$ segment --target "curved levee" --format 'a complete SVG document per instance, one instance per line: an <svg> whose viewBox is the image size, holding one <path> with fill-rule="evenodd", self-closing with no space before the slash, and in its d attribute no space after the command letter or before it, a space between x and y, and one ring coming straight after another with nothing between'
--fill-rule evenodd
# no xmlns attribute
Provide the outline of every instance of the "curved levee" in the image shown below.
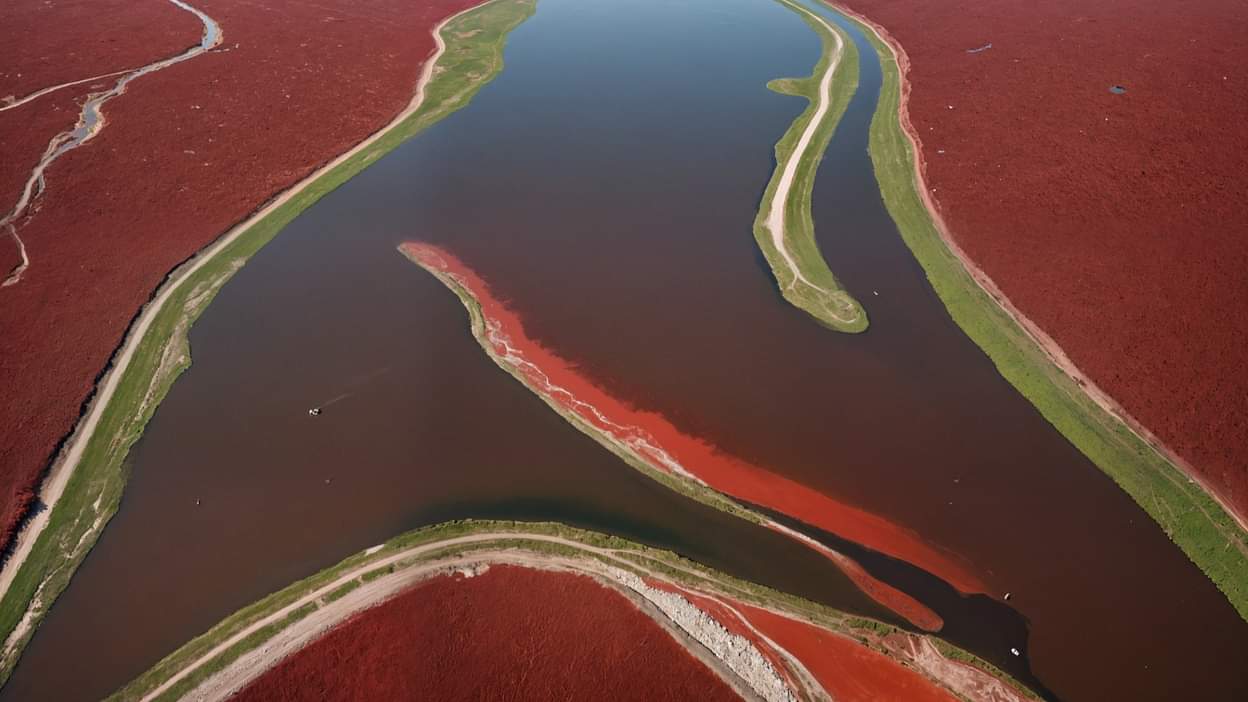
<svg viewBox="0 0 1248 702"><path fill-rule="evenodd" d="M358 611L377 605L428 577L458 570L474 572L497 562L586 574L624 593L712 664L741 690L763 699L827 699L825 644L834 638L840 648L889 666L892 678L912 678L939 699L1031 700L1037 697L995 668L968 653L939 642L727 576L666 551L641 546L622 539L550 523L469 521L448 523L416 530L364 551L242 609L178 649L108 699L117 700L221 699Z"/></svg>
<svg viewBox="0 0 1248 702"><path fill-rule="evenodd" d="M534 13L536 0L491 0L445 19L432 29L439 49L426 62L412 102L391 123L280 195L173 272L136 318L97 386L97 392L39 490L40 509L16 537L16 546L0 572L0 629L6 641L0 656L0 682L7 680L28 640L118 508L127 477L122 462L177 376L191 364L186 333L223 284L298 214L389 151L464 106L502 70L502 49L509 32Z"/></svg>
<svg viewBox="0 0 1248 702"><path fill-rule="evenodd" d="M831 329L852 333L865 331L869 325L866 310L842 286L830 269L816 242L811 205L815 176L822 157L857 86L857 51L835 26L799 5L781 2L802 18L821 38L822 54L810 78L775 80L768 85L775 91L809 99L810 105L795 120L776 146L776 168L763 196L753 228L755 237L785 299Z"/></svg>
<svg viewBox="0 0 1248 702"><path fill-rule="evenodd" d="M21 252L22 263L0 282L0 287L7 287L18 283L30 264L24 247L13 226L46 189L45 172L61 156L90 142L105 128L106 122L102 107L109 101L125 93L129 83L141 77L191 59L213 49L222 41L223 36L219 24L204 12L181 0L169 0L173 5L194 15L202 22L203 29L199 43L183 52L124 73L111 89L90 95L82 105L78 121L74 128L56 135L50 140L41 159L32 170L17 201L9 212L0 218L0 226L9 226L11 235ZM25 97L0 109L11 109L55 90L95 79L91 78L48 88Z"/></svg>

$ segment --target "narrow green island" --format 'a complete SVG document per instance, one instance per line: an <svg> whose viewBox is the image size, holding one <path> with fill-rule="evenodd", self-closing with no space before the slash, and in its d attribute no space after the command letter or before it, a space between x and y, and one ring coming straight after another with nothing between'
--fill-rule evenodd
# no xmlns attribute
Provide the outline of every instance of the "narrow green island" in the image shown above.
<svg viewBox="0 0 1248 702"><path fill-rule="evenodd" d="M903 77L893 50L872 27L847 12L834 8L862 31L879 55L883 78L879 101L870 129L869 149L884 203L904 239L955 322L988 355L1002 375L1039 410L1052 425L1135 500L1198 567L1215 583L1242 617L1248 622L1248 536L1225 510L1179 468L1118 418L1098 404L1048 356L1010 313L979 284L943 236L921 197L913 143L900 122Z"/></svg>
<svg viewBox="0 0 1248 702"><path fill-rule="evenodd" d="M866 310L841 285L827 264L816 242L811 200L815 176L824 153L857 86L858 60L856 49L834 25L799 5L782 0L782 4L798 14L822 39L822 54L810 77L772 80L767 87L777 92L806 98L810 104L797 118L776 145L776 168L764 193L753 228L755 238L769 265L784 298L832 330L853 333L865 331L869 325Z"/></svg>
<svg viewBox="0 0 1248 702"><path fill-rule="evenodd" d="M464 106L503 69L503 47L509 33L534 13L537 0L493 0L452 17L435 29L441 52L430 59L418 90L420 97L392 124L282 195L171 274L133 325L100 385L97 415L70 438L81 456L66 462L63 490L49 505L50 515L21 559L0 600L0 629L6 642L0 656L0 685L8 679L28 641L118 508L128 476L123 461L177 377L191 365L188 331L224 284L254 255L304 210L396 147Z"/></svg>

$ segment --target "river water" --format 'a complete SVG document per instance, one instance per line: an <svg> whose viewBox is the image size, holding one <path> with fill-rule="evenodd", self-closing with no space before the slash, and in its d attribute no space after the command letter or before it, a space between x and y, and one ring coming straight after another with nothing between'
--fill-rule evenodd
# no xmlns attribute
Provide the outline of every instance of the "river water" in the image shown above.
<svg viewBox="0 0 1248 702"><path fill-rule="evenodd" d="M772 147L804 103L764 89L771 78L808 74L820 52L818 37L796 14L769 0L541 0L537 14L510 37L504 72L465 109L389 155L305 212L231 280L191 332L194 365L174 386L131 456L132 477L120 510L33 640L1 698L89 700L102 697L238 607L403 530L462 516L556 519L668 547L729 572L857 612L889 618L822 558L785 538L682 499L641 476L572 428L488 359L469 334L466 313L449 290L394 251L401 240L426 240L447 247L480 273L525 318L527 331L615 393L736 455L887 517L970 560L986 582L1014 594L1008 606L982 598L962 598L929 575L862 551L866 567L933 606L949 623L945 634L1049 690L1069 700L1248 698L1247 625L1150 519L1044 421L951 321L883 210L865 146L880 81L879 65L859 34L861 84L819 170L813 201L820 245L838 276L867 307L873 327L858 337L829 332L782 301L750 233L756 206L774 166Z"/></svg>

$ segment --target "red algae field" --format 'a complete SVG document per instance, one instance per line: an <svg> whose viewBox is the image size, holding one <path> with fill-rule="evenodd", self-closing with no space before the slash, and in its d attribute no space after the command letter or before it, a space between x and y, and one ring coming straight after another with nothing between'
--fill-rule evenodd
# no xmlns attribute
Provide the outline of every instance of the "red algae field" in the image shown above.
<svg viewBox="0 0 1248 702"><path fill-rule="evenodd" d="M739 604L739 610L757 630L798 657L835 700L871 702L877 700L907 700L913 702L953 702L957 698L917 673L904 667L888 657L847 638L812 625L752 606Z"/></svg>
<svg viewBox="0 0 1248 702"><path fill-rule="evenodd" d="M1248 5L1232 0L1186 3L958 0L940 3L899 0L837 0L882 27L899 43L909 60L909 115L921 144L928 185L956 242L1026 316L1053 338L1081 370L1191 467L1242 518L1248 511L1248 351L1248 276L1248 198L1248 131L1242 118L1248 90L1242 67L1248 58Z"/></svg>
<svg viewBox="0 0 1248 702"><path fill-rule="evenodd" d="M6 389L0 420L7 429L0 444L0 541L8 541L59 441L71 430L95 382L131 321L167 273L274 196L382 126L409 103L423 63L435 48L430 30L439 20L478 3L473 0L354 3L347 2L259 4L228 0L204 0L194 5L219 23L224 40L217 49L134 81L103 109L108 126L88 144L63 156L47 170L42 198L15 226L32 263L19 282L0 290L0 385ZM6 28L30 26L38 41L6 42L0 49L0 95L20 96L45 85L123 69L195 45L203 28L195 16L168 3L58 3L54 22L30 4L7 4L0 21ZM11 200L53 134L74 125L71 87L0 114L0 141L6 153L0 191ZM6 274L20 260L7 231L0 244Z"/></svg>
<svg viewBox="0 0 1248 702"><path fill-rule="evenodd" d="M918 566L946 580L964 593L982 593L986 588L961 559L923 541L917 534L786 478L717 451L713 446L680 432L661 415L637 410L605 393L575 370L571 365L525 335L522 320L491 292L488 284L450 252L429 244L408 242L400 247L403 254L472 298L483 318L479 338L492 357L548 402L591 427L593 431L635 455L653 469L783 513L890 556ZM774 522L769 527L805 542L831 558L864 592L926 630L939 630L943 624L937 615L915 599L871 577L854 560Z"/></svg>
<svg viewBox="0 0 1248 702"><path fill-rule="evenodd" d="M585 576L496 564L476 577L440 576L358 615L263 674L232 699L244 702L266 700L490 699L539 700L569 699L738 700L736 693L623 596Z"/></svg>

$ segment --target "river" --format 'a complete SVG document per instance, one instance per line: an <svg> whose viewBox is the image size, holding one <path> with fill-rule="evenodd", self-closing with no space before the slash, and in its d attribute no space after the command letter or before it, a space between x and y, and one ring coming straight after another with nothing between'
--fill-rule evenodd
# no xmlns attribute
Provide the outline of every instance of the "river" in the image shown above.
<svg viewBox="0 0 1248 702"><path fill-rule="evenodd" d="M880 84L879 63L856 29L849 32L861 58L860 84L819 170L812 204L820 246L840 280L866 307L873 326L862 336L831 333L782 300L750 232L756 207L774 166L773 145L804 104L764 88L771 78L807 75L819 56L819 38L795 13L770 0L540 0L538 14L512 33L504 70L467 108L398 149L305 212L228 283L191 332L194 364L174 387L130 456L131 477L120 511L39 630L0 697L7 699L90 699L102 697L241 605L404 530L451 518L476 516L559 520L667 547L729 572L854 611L889 619L822 558L787 539L674 495L644 478L567 424L490 361L469 334L466 314L451 292L394 251L401 240L428 240L456 252L522 315L528 332L614 393L731 453L895 521L971 561L986 581L1014 594L1009 604L959 596L924 574L854 553L944 615L947 636L1043 686L1063 700L1248 698L1248 672L1239 664L1248 630L1222 596L1133 502L1042 419L952 322L883 209L865 143Z"/></svg>

